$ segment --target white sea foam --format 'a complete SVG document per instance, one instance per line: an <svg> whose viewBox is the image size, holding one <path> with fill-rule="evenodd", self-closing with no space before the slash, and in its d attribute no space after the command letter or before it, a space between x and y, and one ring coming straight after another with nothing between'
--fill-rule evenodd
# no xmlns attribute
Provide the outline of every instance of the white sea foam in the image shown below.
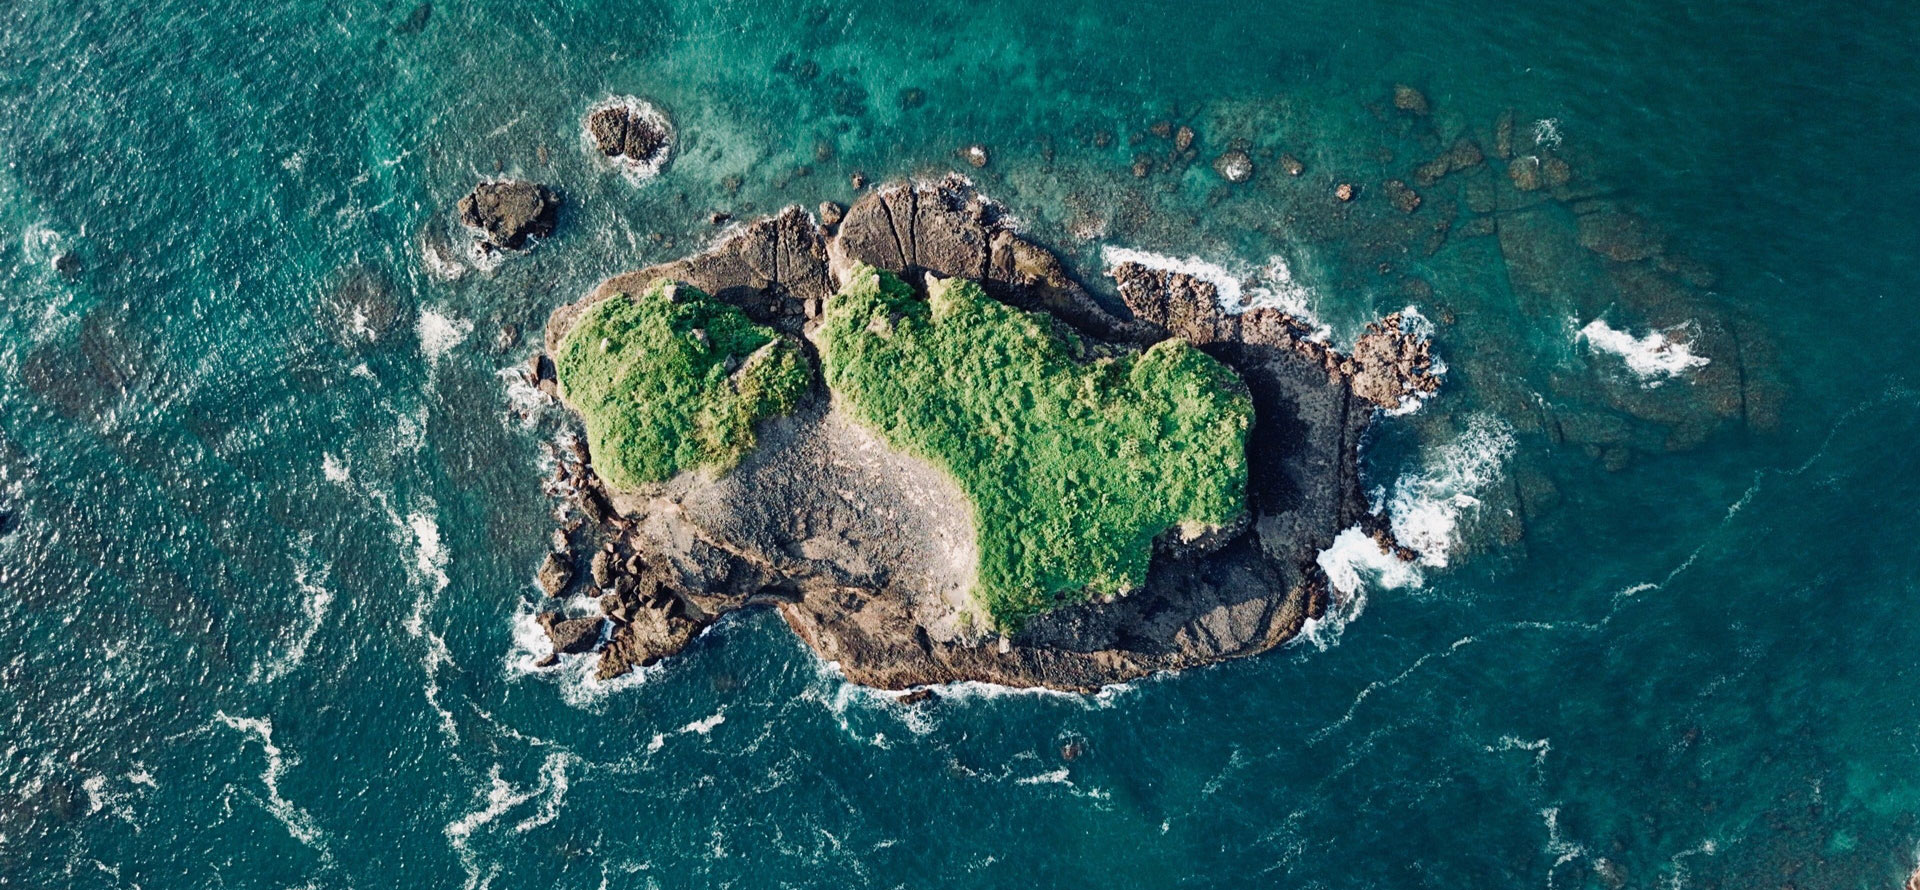
<svg viewBox="0 0 1920 890"><path fill-rule="evenodd" d="M1508 735L1500 738L1496 744L1485 746L1487 752L1526 751L1533 755L1534 780L1537 785L1544 786L1546 781L1545 769L1548 756L1553 752L1550 739L1545 738L1530 740L1516 736Z"/></svg>
<svg viewBox="0 0 1920 890"><path fill-rule="evenodd" d="M1316 556L1316 562L1327 575L1334 592L1357 597L1350 616L1356 618L1364 601L1364 591L1370 584L1385 589L1422 586L1423 578L1417 567L1384 550L1372 536L1357 525L1346 529L1336 536L1331 545Z"/></svg>
<svg viewBox="0 0 1920 890"><path fill-rule="evenodd" d="M1533 127L1532 134L1535 145L1541 147L1556 148L1562 144L1562 136L1559 129L1559 122L1557 118L1545 118L1535 122Z"/></svg>
<svg viewBox="0 0 1920 890"><path fill-rule="evenodd" d="M1548 854L1555 857L1553 869L1586 855L1585 849L1580 845L1566 839L1562 834L1558 819L1560 809L1556 806L1542 808L1540 815L1549 834L1545 849Z"/></svg>
<svg viewBox="0 0 1920 890"><path fill-rule="evenodd" d="M256 738L261 745L266 762L261 781L267 793L265 804L270 814L286 828L291 836L301 843L325 854L327 850L327 836L308 813L284 797L280 789L280 781L287 769L299 762L297 758L285 753L273 741L273 728L269 718L232 717L223 711L217 711L216 718L230 728Z"/></svg>
<svg viewBox="0 0 1920 890"><path fill-rule="evenodd" d="M1059 786L1073 795L1100 800L1110 799L1111 792L1097 787L1083 788L1072 780L1070 770L1064 766L1046 772L1014 778L1014 784L1024 786Z"/></svg>
<svg viewBox="0 0 1920 890"><path fill-rule="evenodd" d="M1691 325L1684 325L1663 331L1657 330L1637 338L1627 332L1614 329L1604 319L1595 319L1579 329L1575 336L1577 341L1583 341L1593 350L1622 358L1630 372L1650 387L1710 363L1710 358L1693 354L1690 341L1673 341L1668 335L1687 332Z"/></svg>
<svg viewBox="0 0 1920 890"><path fill-rule="evenodd" d="M1386 506L1395 540L1418 553L1421 565L1438 568L1448 566L1450 548L1458 541L1459 527L1464 518L1481 505L1480 494L1503 478L1505 466L1517 444L1510 426L1485 414L1471 418L1464 433L1425 461L1426 467L1421 473L1400 476L1395 482Z"/></svg>
<svg viewBox="0 0 1920 890"><path fill-rule="evenodd" d="M285 676L302 664L313 640L324 622L335 596L326 586L330 566L323 564L313 567L302 561L296 561L294 568L294 585L303 597L302 606L305 620L295 638L286 645L281 655L267 664L264 671L256 669L254 680L258 682L273 682Z"/></svg>
<svg viewBox="0 0 1920 890"><path fill-rule="evenodd" d="M489 785L483 806L446 825L443 831L467 875L464 886L470 890L488 885L499 872L498 865L489 865L483 872L477 852L470 841L475 833L516 808L536 799L542 801L536 813L513 826L513 832L522 833L550 822L557 816L568 787L567 768L574 759L568 752L557 751L547 755L542 765L538 782L534 787L524 790L518 789L503 778L501 765L495 763L489 770Z"/></svg>
<svg viewBox="0 0 1920 890"><path fill-rule="evenodd" d="M442 636L427 629L426 619L438 597L450 584L446 569L450 559L441 539L438 525L432 514L433 504L428 500L425 510L412 512L406 519L405 526L410 533L419 590L403 626L409 635L422 640L426 647L421 666L425 674L424 697L440 719L442 731L452 740L458 740L457 726L452 714L439 700L438 674L441 668L452 664L452 658Z"/></svg>
<svg viewBox="0 0 1920 890"><path fill-rule="evenodd" d="M679 730L683 733L693 733L705 736L710 734L714 728L725 722L726 718L724 708L706 718L688 723Z"/></svg>
<svg viewBox="0 0 1920 890"><path fill-rule="evenodd" d="M1312 338L1324 342L1330 338L1331 329L1319 321L1314 311L1315 296L1306 286L1296 281L1285 257L1275 254L1258 270L1237 270L1193 256L1183 258L1109 245L1102 248L1102 262L1109 269L1124 263L1134 263L1153 269L1184 274L1214 284L1222 310L1235 315L1256 308L1273 308L1292 316L1312 329Z"/></svg>
<svg viewBox="0 0 1920 890"><path fill-rule="evenodd" d="M538 811L533 815L515 824L513 830L517 833L523 833L552 822L558 816L569 786L567 768L573 761L572 755L562 751L549 754L543 763L540 780L540 802Z"/></svg>
<svg viewBox="0 0 1920 890"><path fill-rule="evenodd" d="M324 453L322 461L322 467L323 477L331 483L343 485L349 481L350 474L346 466L334 455L330 453Z"/></svg>
<svg viewBox="0 0 1920 890"><path fill-rule="evenodd" d="M1024 777L1015 780L1016 784L1025 785L1048 784L1071 784L1069 770L1063 767L1049 772L1037 775Z"/></svg>
<svg viewBox="0 0 1920 890"><path fill-rule="evenodd" d="M1709 837L1693 847L1683 850L1670 858L1668 872L1661 884L1667 890L1684 890L1690 878L1690 869L1687 860L1695 856L1703 855L1710 856L1717 855L1719 848L1718 842Z"/></svg>
<svg viewBox="0 0 1920 890"><path fill-rule="evenodd" d="M22 245L29 263L42 263L51 268L64 251L65 240L60 233L44 222L37 222L27 226L22 234Z"/></svg>
<svg viewBox="0 0 1920 890"><path fill-rule="evenodd" d="M125 791L112 789L110 777L102 774L96 774L87 777L82 783L82 788L88 799L88 814L98 813L104 810L132 827L136 834L140 833L141 827L128 803L131 794Z"/></svg>
<svg viewBox="0 0 1920 890"><path fill-rule="evenodd" d="M506 259L507 251L491 247L483 238L473 237L468 245L466 255L467 263L480 272L489 273L498 268Z"/></svg>
<svg viewBox="0 0 1920 890"><path fill-rule="evenodd" d="M407 524L413 535L416 567L423 577L430 578L433 592L438 593L450 585L446 570L449 559L441 540L439 528L433 515L429 512L417 511L408 515ZM418 635L416 626L411 632ZM416 615L412 620L417 621L420 617Z"/></svg>
<svg viewBox="0 0 1920 890"><path fill-rule="evenodd" d="M496 371L496 377L500 380L511 414L519 419L522 427L532 427L538 419L540 411L550 403L545 393L527 381L527 377L519 366L510 366Z"/></svg>
<svg viewBox="0 0 1920 890"><path fill-rule="evenodd" d="M416 332L422 352L430 364L437 363L446 353L459 344L472 332L471 322L454 318L434 309L421 309L416 322Z"/></svg>
<svg viewBox="0 0 1920 890"><path fill-rule="evenodd" d="M1452 546L1458 542L1461 522L1481 505L1479 494L1502 478L1504 466L1516 443L1510 428L1492 417L1474 417L1460 436L1423 461L1423 469L1401 475L1388 493L1383 491L1375 498L1383 500L1395 541L1419 554L1415 562L1404 561L1383 548L1358 525L1343 530L1315 559L1328 578L1332 596L1325 616L1307 621L1298 639L1323 650L1338 642L1344 628L1364 611L1368 591L1424 587L1424 568L1446 568Z"/></svg>
<svg viewBox="0 0 1920 890"><path fill-rule="evenodd" d="M429 272L434 278L444 281L454 281L464 276L468 270L467 266L427 238L423 237L420 241L420 250L422 258Z"/></svg>

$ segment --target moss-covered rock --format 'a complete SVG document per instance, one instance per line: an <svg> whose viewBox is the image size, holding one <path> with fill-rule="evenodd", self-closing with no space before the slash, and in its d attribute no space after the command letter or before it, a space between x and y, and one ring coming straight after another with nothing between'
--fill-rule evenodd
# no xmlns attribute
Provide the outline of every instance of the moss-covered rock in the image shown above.
<svg viewBox="0 0 1920 890"><path fill-rule="evenodd" d="M798 343L750 320L738 309L691 287L659 281L638 297L614 296L593 306L562 342L554 357L561 395L583 416L596 469L611 487L629 490L666 480L683 470L703 469L723 474L754 446L758 421L789 412L811 386L811 369Z"/></svg>
<svg viewBox="0 0 1920 890"><path fill-rule="evenodd" d="M1098 350L1043 315L1021 311L989 298L977 283L959 279L930 282L925 300L891 274L860 265L828 306L818 339L827 384L854 415L891 442L949 471L972 502L980 562L972 599L994 626L1007 631L1061 604L1128 592L1144 584L1155 538L1175 527L1188 536L1238 520L1244 511L1247 468L1245 441L1254 411L1244 385L1232 371L1180 340L1166 340L1139 353Z"/></svg>

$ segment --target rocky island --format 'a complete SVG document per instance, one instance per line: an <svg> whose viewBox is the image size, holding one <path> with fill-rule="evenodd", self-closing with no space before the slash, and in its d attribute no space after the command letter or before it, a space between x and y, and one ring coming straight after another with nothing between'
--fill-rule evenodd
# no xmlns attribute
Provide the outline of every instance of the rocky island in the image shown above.
<svg viewBox="0 0 1920 890"><path fill-rule="evenodd" d="M1108 269L1119 299L1095 297L1051 252L1019 235L1004 210L956 177L875 188L825 226L798 207L735 228L704 253L612 278L553 314L529 375L582 418L586 438L561 459L553 485L579 506L538 574L542 588L556 598L590 584L598 614L541 617L558 653L596 651L603 678L673 655L728 611L771 606L810 647L856 682L893 690L965 680L1086 691L1150 673L1254 654L1286 642L1326 609L1330 590L1315 558L1346 528L1361 527L1387 551L1411 559L1368 505L1358 475L1358 443L1374 417L1438 386L1427 344L1395 315L1371 324L1348 354L1322 343L1302 321L1270 307L1230 313L1208 280L1128 261Z"/></svg>

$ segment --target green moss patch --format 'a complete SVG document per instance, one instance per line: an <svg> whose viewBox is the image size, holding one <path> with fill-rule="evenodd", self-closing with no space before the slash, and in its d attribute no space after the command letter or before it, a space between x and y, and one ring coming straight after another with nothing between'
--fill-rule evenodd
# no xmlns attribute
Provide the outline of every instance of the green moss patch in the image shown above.
<svg viewBox="0 0 1920 890"><path fill-rule="evenodd" d="M747 318L741 310L690 287L660 281L638 298L616 295L593 306L561 344L553 359L562 396L583 416L596 471L611 485L622 490L665 481L683 470L706 469L721 473L732 468L755 443L755 425L761 420L789 412L810 387L811 370L797 343Z"/></svg>
<svg viewBox="0 0 1920 890"><path fill-rule="evenodd" d="M1137 354L1101 355L1046 316L1013 309L990 298L972 281L935 282L924 300L891 274L862 267L843 291L830 300L818 339L827 384L853 415L894 444L947 470L972 501L980 563L972 598L996 627L1007 631L1058 605L1132 590L1144 583L1155 537L1178 525L1189 529L1225 525L1243 514L1247 470L1244 444L1254 411L1244 385L1231 370L1180 340L1165 341Z"/></svg>

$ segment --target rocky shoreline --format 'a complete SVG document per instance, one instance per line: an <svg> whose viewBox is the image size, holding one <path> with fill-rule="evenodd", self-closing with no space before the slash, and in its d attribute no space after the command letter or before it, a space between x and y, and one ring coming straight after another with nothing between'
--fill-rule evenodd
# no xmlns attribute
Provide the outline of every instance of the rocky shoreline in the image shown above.
<svg viewBox="0 0 1920 890"><path fill-rule="evenodd" d="M1327 609L1329 588L1314 558L1343 530L1359 525L1389 551L1411 560L1369 509L1358 474L1358 443L1377 414L1432 392L1438 383L1426 342L1397 314L1372 323L1349 355L1316 341L1305 323L1270 307L1228 314L1208 280L1131 262L1109 268L1122 304L1108 305L1075 280L1052 253L1015 232L1006 212L957 175L935 182L898 183L873 189L826 227L798 207L735 228L704 253L608 279L586 297L552 313L544 341L551 354L589 306L664 278L684 282L742 308L753 320L804 338L847 272L859 263L887 269L914 283L931 276L976 278L997 300L1048 313L1081 335L1129 349L1180 336L1239 372L1253 394L1257 419L1248 440L1250 521L1200 542L1161 541L1144 588L1120 598L1060 608L1005 637L955 621L954 600L965 592L972 570L971 509L956 487L931 465L895 451L835 408L822 385L794 414L764 423L759 448L718 480L690 472L644 492L613 491L599 481L584 443L554 451L558 468L549 490L572 504L538 580L555 598L585 587L598 594L599 616L541 618L558 652L598 651L600 677L610 678L676 653L730 610L773 606L802 640L856 683L894 690L967 680L1083 691L1139 677L1267 651L1292 638ZM537 355L526 370L531 382L554 395L552 363Z"/></svg>

